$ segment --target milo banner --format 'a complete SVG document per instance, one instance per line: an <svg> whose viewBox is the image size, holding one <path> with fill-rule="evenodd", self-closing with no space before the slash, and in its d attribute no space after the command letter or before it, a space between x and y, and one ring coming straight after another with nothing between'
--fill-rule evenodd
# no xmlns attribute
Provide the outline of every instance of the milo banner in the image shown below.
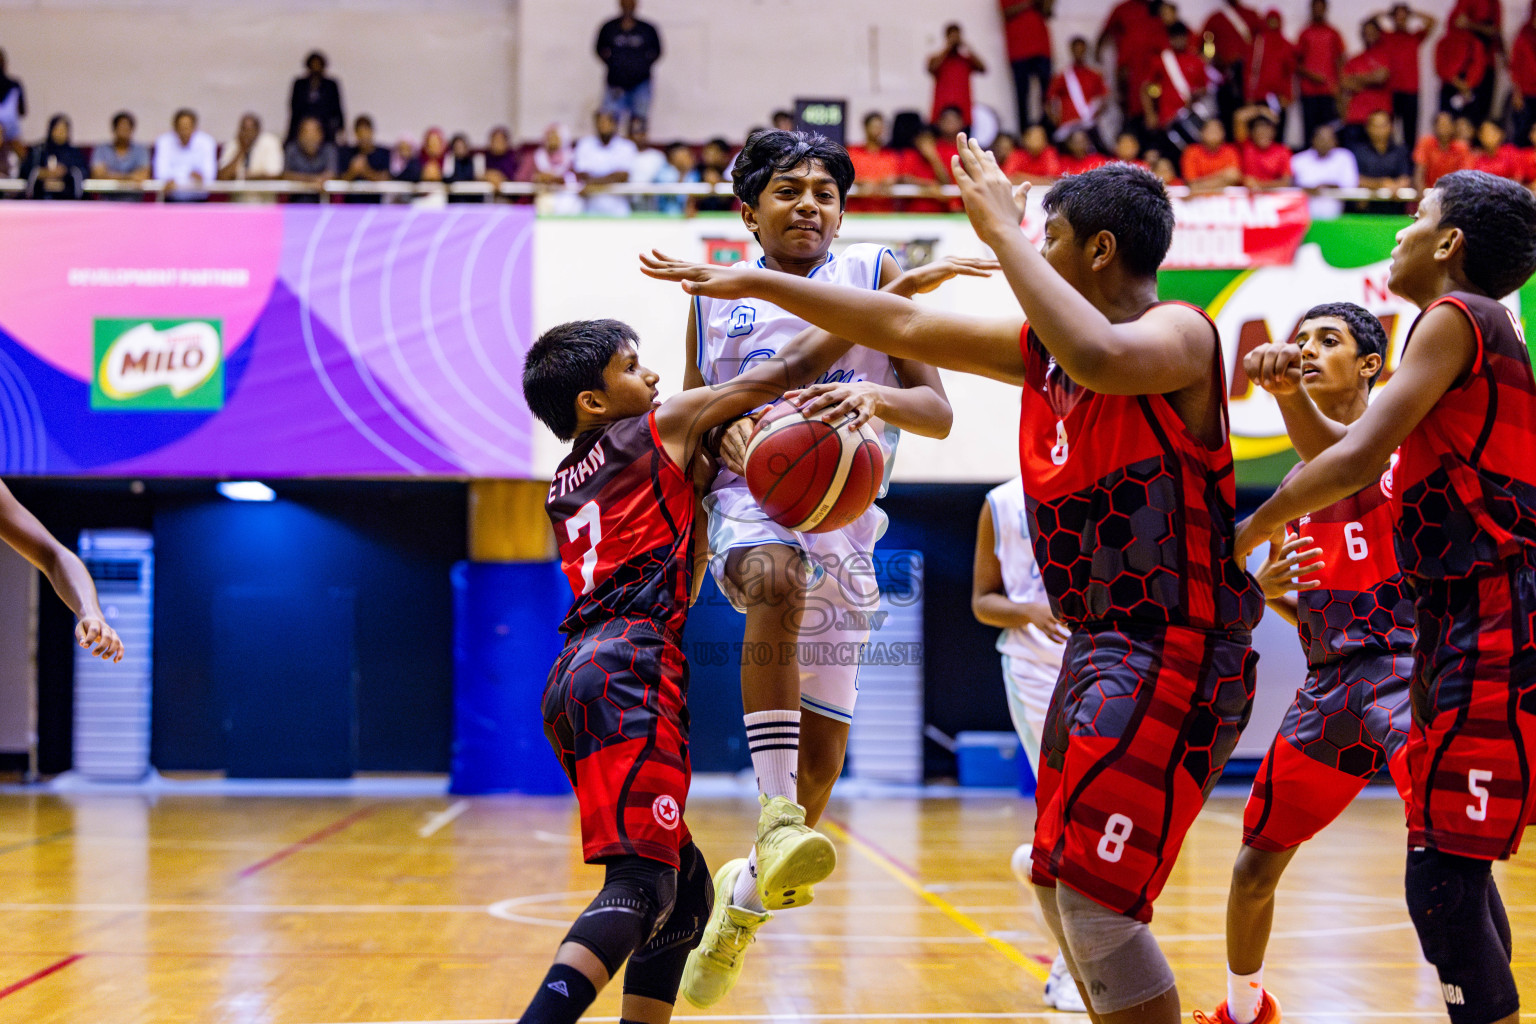
<svg viewBox="0 0 1536 1024"><path fill-rule="evenodd" d="M59 204L17 204L0 212L0 437L6 474L129 476L528 476L533 424L521 397L520 371L532 327L532 213L521 207L421 209L412 207Z"/></svg>

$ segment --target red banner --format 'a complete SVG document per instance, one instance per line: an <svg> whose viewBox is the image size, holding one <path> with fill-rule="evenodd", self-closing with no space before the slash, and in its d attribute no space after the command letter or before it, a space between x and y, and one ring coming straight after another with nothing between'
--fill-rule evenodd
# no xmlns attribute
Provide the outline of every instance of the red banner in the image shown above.
<svg viewBox="0 0 1536 1024"><path fill-rule="evenodd" d="M1227 193L1174 200L1176 227L1170 251L1161 268L1165 270L1202 269L1243 269L1252 267L1290 264L1311 223L1306 193L1296 190L1251 194Z"/></svg>

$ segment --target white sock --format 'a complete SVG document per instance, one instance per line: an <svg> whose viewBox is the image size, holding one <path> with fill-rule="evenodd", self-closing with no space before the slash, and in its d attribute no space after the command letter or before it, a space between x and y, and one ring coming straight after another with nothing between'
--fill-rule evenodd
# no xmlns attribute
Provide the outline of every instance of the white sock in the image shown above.
<svg viewBox="0 0 1536 1024"><path fill-rule="evenodd" d="M758 891L755 848L749 855L747 864L737 877L731 904L761 914L765 909Z"/></svg>
<svg viewBox="0 0 1536 1024"><path fill-rule="evenodd" d="M1251 975L1237 975L1228 970L1228 1010L1233 1019L1240 1024L1250 1024L1256 1019L1262 1003L1263 991L1262 982L1263 968L1262 963L1260 969Z"/></svg>
<svg viewBox="0 0 1536 1024"><path fill-rule="evenodd" d="M744 714L744 720L747 739L760 793L769 798L782 796L796 802L799 742L801 711L774 710Z"/></svg>

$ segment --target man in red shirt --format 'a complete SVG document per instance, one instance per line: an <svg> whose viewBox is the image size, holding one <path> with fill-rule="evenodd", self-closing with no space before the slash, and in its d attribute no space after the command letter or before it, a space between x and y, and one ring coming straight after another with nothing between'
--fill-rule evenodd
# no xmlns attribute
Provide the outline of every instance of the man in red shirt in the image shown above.
<svg viewBox="0 0 1536 1024"><path fill-rule="evenodd" d="M1420 138L1413 152L1415 175L1414 187L1420 191L1434 186L1440 177L1470 167L1470 150L1467 143L1456 137L1455 120L1449 112L1441 111L1435 116L1432 133Z"/></svg>
<svg viewBox="0 0 1536 1024"><path fill-rule="evenodd" d="M1086 132L1079 130L1071 133L1067 139L1059 163L1060 174L1064 176L1084 173L1109 163L1109 159L1094 150Z"/></svg>
<svg viewBox="0 0 1536 1024"><path fill-rule="evenodd" d="M1098 136L1098 121L1108 90L1101 74L1087 64L1088 40L1079 36L1072 39L1070 45L1072 63L1052 79L1046 94L1048 119L1056 126L1056 136L1059 140L1079 128L1089 132L1091 136Z"/></svg>
<svg viewBox="0 0 1536 1024"><path fill-rule="evenodd" d="M1440 109L1480 124L1488 116L1489 102L1485 101L1486 85L1492 81L1487 49L1471 30L1457 27L1454 18L1452 25L1437 43L1434 56L1435 69L1441 83L1440 96Z"/></svg>
<svg viewBox="0 0 1536 1024"><path fill-rule="evenodd" d="M1341 70L1340 83L1346 97L1344 117L1345 128L1340 140L1348 147L1364 141L1364 126L1370 115L1379 110L1392 114L1392 93L1388 87L1390 72L1380 48L1382 31L1375 21L1367 21L1362 26L1363 52L1345 62Z"/></svg>
<svg viewBox="0 0 1536 1024"><path fill-rule="evenodd" d="M1261 105L1268 108L1274 117L1278 134L1284 136L1287 110L1294 97L1294 80L1296 73L1297 51L1283 35L1281 16L1277 10L1270 10L1265 17L1264 27L1255 38L1246 73L1245 98L1247 105Z"/></svg>
<svg viewBox="0 0 1536 1024"><path fill-rule="evenodd" d="M1021 131L1029 125L1038 123L1045 116L1046 98L1052 71L1052 43L1047 18L1051 16L1053 0L1000 0L1003 18L1006 46L1015 85L1019 127ZM1038 83L1040 116L1031 116L1032 83Z"/></svg>
<svg viewBox="0 0 1536 1024"><path fill-rule="evenodd" d="M1533 5L1526 23L1520 28L1513 41L1509 59L1509 71L1511 82L1510 104L1514 114L1516 137L1523 140L1529 135L1532 126L1536 124L1536 4Z"/></svg>
<svg viewBox="0 0 1536 1024"><path fill-rule="evenodd" d="M1420 81L1419 64L1421 47L1438 25L1437 19L1427 13L1414 11L1405 3L1397 3L1385 18L1390 19L1381 40L1380 49L1389 70L1388 87L1392 94L1393 109L1400 138L1406 143L1417 135L1419 122ZM1385 16L1377 14L1371 19L1381 25Z"/></svg>
<svg viewBox="0 0 1536 1024"><path fill-rule="evenodd" d="M1327 20L1327 0L1311 0L1311 22L1301 32L1296 45L1298 74L1300 78L1300 92L1305 136L1311 140L1318 127L1337 121L1340 77L1345 51L1344 39Z"/></svg>
<svg viewBox="0 0 1536 1024"><path fill-rule="evenodd" d="M1478 129L1478 147L1472 151L1470 169L1517 181L1524 176L1526 162L1524 156L1516 146L1508 143L1502 126L1495 121L1487 120Z"/></svg>
<svg viewBox="0 0 1536 1024"><path fill-rule="evenodd" d="M1051 146L1044 125L1035 125L1026 130L1023 137L1022 147L1014 151L1002 166L1004 171L1015 184L1026 181L1036 184L1053 183L1061 174L1059 153Z"/></svg>
<svg viewBox="0 0 1536 1024"><path fill-rule="evenodd" d="M1192 192L1211 192L1242 183L1242 158L1238 149L1226 141L1225 130L1220 119L1212 118L1203 125L1199 144L1186 147L1181 158L1181 173Z"/></svg>
<svg viewBox="0 0 1536 1024"><path fill-rule="evenodd" d="M1448 18L1450 29L1470 32L1480 46L1487 70L1478 84L1473 86L1474 97L1472 117L1479 124L1488 117L1492 107L1495 85L1495 69L1504 47L1502 35L1502 0L1457 0Z"/></svg>
<svg viewBox="0 0 1536 1024"><path fill-rule="evenodd" d="M1181 22L1173 25L1169 32L1169 46L1150 59L1143 74L1144 148L1168 149L1167 132L1179 115L1197 99L1208 95L1209 79L1203 59L1188 51L1189 29Z"/></svg>
<svg viewBox="0 0 1536 1024"><path fill-rule="evenodd" d="M965 124L970 125L972 107L971 74L985 72L985 65L963 41L960 24L952 23L945 27L945 48L931 56L928 61L928 70L935 80L931 120L937 122L943 109L952 106L958 108Z"/></svg>
<svg viewBox="0 0 1536 1024"><path fill-rule="evenodd" d="M1246 72L1255 41L1264 28L1264 20L1257 11L1244 6L1239 0L1225 0L1209 17L1202 28L1200 41L1222 79L1218 89L1218 103L1223 119L1230 119L1242 104Z"/></svg>
<svg viewBox="0 0 1536 1024"><path fill-rule="evenodd" d="M1142 114L1141 74L1143 67L1167 45L1167 32L1156 12L1159 0L1122 0L1112 10L1097 41L1095 58L1102 67L1106 45L1113 44L1116 51L1117 86L1123 93L1126 115L1133 117Z"/></svg>
<svg viewBox="0 0 1536 1024"><path fill-rule="evenodd" d="M1234 133L1240 147L1243 184L1250 189L1286 187L1292 185L1291 151L1278 141L1277 124L1265 108L1250 107L1238 114Z"/></svg>
<svg viewBox="0 0 1536 1024"><path fill-rule="evenodd" d="M896 183L900 173L900 153L886 145L887 135L884 116L877 112L871 112L864 117L864 145L849 148L848 153L855 172L855 181L861 192L867 189L877 191ZM888 213L895 211L895 201L887 196L859 195L847 199L846 210L850 212Z"/></svg>

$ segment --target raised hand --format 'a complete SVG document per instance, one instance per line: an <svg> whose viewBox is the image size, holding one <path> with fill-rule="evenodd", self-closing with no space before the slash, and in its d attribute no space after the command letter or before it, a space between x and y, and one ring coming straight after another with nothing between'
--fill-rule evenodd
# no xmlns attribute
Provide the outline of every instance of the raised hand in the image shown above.
<svg viewBox="0 0 1536 1024"><path fill-rule="evenodd" d="M1019 232L1024 210L1024 203L1030 187L1028 182L1015 186L1002 171L992 153L985 150L962 132L957 138L958 152L952 160L951 172L960 191L967 215L978 235L985 241L1005 237L1007 232Z"/></svg>
<svg viewBox="0 0 1536 1024"><path fill-rule="evenodd" d="M1326 565L1319 547L1307 547L1314 543L1313 538L1304 536L1290 539L1277 549L1272 546L1270 555L1256 577L1264 592L1266 600L1274 600L1291 591L1304 591L1319 588L1322 581L1314 575ZM1314 578L1303 580L1307 575Z"/></svg>
<svg viewBox="0 0 1536 1024"><path fill-rule="evenodd" d="M1002 269L997 261L989 259L951 256L906 271L886 288L890 293L910 298L915 295L933 291L944 283L958 276L989 277L990 273Z"/></svg>
<svg viewBox="0 0 1536 1024"><path fill-rule="evenodd" d="M686 293L721 299L735 299L749 296L745 286L750 268L737 268L691 263L671 258L654 249L650 254L640 253L641 272L654 279L681 283Z"/></svg>
<svg viewBox="0 0 1536 1024"><path fill-rule="evenodd" d="M89 650L92 655L109 661L118 662L122 660L124 649L121 639L112 627L102 618L95 616L85 616L78 621L75 631L75 637L80 646Z"/></svg>
<svg viewBox="0 0 1536 1024"><path fill-rule="evenodd" d="M1244 359L1244 369L1251 381L1270 393L1278 396L1295 394L1301 390L1303 377L1301 348L1291 342L1273 342L1256 347Z"/></svg>

